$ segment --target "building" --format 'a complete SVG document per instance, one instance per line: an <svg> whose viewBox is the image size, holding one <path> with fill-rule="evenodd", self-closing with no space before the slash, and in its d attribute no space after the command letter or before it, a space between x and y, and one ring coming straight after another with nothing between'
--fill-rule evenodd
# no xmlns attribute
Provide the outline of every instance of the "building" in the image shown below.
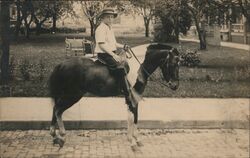
<svg viewBox="0 0 250 158"><path fill-rule="evenodd" d="M230 9L228 13L234 16L231 16L231 21L225 20L227 22L221 27L221 31L223 37L223 33L224 34L224 38L222 37L222 40L236 43L246 44L250 44L250 22L247 22L247 20L245 16L241 14L238 7L238 10L233 9L235 10ZM237 6L236 7L237 9Z"/></svg>
<svg viewBox="0 0 250 158"><path fill-rule="evenodd" d="M243 15L239 17L236 22L229 24L228 23L229 33L229 41L237 43L250 44L250 22L247 23L246 19Z"/></svg>

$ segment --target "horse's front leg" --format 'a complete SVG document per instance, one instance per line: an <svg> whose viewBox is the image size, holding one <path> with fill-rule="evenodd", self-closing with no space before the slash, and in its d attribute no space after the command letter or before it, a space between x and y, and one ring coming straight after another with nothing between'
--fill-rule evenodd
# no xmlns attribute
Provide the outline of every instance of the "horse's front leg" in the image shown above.
<svg viewBox="0 0 250 158"><path fill-rule="evenodd" d="M135 123L133 129L134 129L133 132L133 136L135 139L137 145L139 146L143 146L143 144L139 136L138 135L137 123Z"/></svg>
<svg viewBox="0 0 250 158"><path fill-rule="evenodd" d="M133 117L131 121L133 121L132 128L131 127L132 131L132 135L135 140L136 144L139 146L143 146L143 145L140 138L139 138L138 134L138 130L137 126L138 122L138 103L136 106L131 109L133 109L132 111Z"/></svg>
<svg viewBox="0 0 250 158"><path fill-rule="evenodd" d="M127 128L127 132L128 140L131 144L132 149L133 148L137 145L136 140L134 137L134 116L133 112L129 109L128 110L128 115L127 126L128 124Z"/></svg>

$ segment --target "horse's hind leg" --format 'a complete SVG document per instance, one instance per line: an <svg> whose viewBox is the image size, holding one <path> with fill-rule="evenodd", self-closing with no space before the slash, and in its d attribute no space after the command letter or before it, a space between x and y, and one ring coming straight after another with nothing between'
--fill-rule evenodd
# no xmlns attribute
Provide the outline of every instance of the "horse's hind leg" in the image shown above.
<svg viewBox="0 0 250 158"><path fill-rule="evenodd" d="M62 120L62 116L63 112L69 108L78 101L80 100L81 96L77 96L79 97L70 97L64 98L59 100L57 104L55 106L55 115L56 119L59 129L59 133L62 137L63 136L67 133L65 133L65 129L64 124Z"/></svg>
<svg viewBox="0 0 250 158"><path fill-rule="evenodd" d="M55 106L54 106L52 114L52 119L50 127L50 135L53 137L57 136L56 135L56 122L57 122L55 114Z"/></svg>
<svg viewBox="0 0 250 158"><path fill-rule="evenodd" d="M59 144L59 145L61 149L64 145L65 141L63 137L66 134L64 125L62 120L62 116L63 112L69 108L75 103L80 100L80 99L82 95L77 96L79 97L74 97L60 98L56 103L54 107L52 121L52 123L57 122L57 124L59 128L59 135L55 135L54 138L53 143L55 144Z"/></svg>

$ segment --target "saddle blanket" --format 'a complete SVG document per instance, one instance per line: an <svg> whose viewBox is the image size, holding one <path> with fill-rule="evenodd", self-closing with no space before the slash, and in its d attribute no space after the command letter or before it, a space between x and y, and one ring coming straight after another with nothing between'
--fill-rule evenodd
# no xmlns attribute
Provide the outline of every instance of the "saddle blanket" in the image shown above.
<svg viewBox="0 0 250 158"><path fill-rule="evenodd" d="M137 73L140 67L140 65L137 60L136 60L133 55L133 57L127 60L130 68L130 70L127 77L132 86L133 85L137 82L136 81L138 75ZM141 64L144 60L147 48L149 45L150 44L145 44L143 45L137 46L132 48L133 51L139 60ZM92 54L87 54L84 56L90 59L95 62L97 59L98 61L97 56L93 56Z"/></svg>

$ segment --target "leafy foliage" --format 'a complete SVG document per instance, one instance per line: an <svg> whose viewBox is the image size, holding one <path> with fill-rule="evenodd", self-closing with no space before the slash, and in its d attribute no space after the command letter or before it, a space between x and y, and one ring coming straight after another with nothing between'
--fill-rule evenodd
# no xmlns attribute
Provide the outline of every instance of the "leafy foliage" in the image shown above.
<svg viewBox="0 0 250 158"><path fill-rule="evenodd" d="M192 50L188 49L185 50L181 48L180 50L179 48L180 55L182 60L181 61L181 65L184 66L193 67L198 66L199 63L201 63L201 61L198 55L196 50Z"/></svg>
<svg viewBox="0 0 250 158"><path fill-rule="evenodd" d="M138 14L143 16L145 29L145 37L149 37L149 28L150 22L152 19L154 15L154 11L156 3L156 1L144 0L130 0L131 4L135 7L134 9L137 14L138 12Z"/></svg>
<svg viewBox="0 0 250 158"><path fill-rule="evenodd" d="M16 69L15 57L13 56L11 56L9 63L9 77L10 81L13 81L15 77L14 75L15 67Z"/></svg>
<svg viewBox="0 0 250 158"><path fill-rule="evenodd" d="M17 35L20 30L20 26L22 23L24 21L27 32L26 37L29 38L29 32L31 23L34 22L36 25L37 31L38 35L42 25L42 24L50 18L53 18L54 27L57 19L65 15L65 14L69 14L74 15L73 6L73 1L59 1L55 0L47 1L25 0L15 0L14 2L17 8L17 22L16 27Z"/></svg>
<svg viewBox="0 0 250 158"><path fill-rule="evenodd" d="M24 59L21 64L20 66L20 70L22 77L24 81L29 81L31 77L30 75L30 71L31 65L29 61L30 60Z"/></svg>
<svg viewBox="0 0 250 158"><path fill-rule="evenodd" d="M186 34L188 29L190 28L192 20L191 19L191 15L187 9L182 3L184 3L183 1L175 0L174 1L166 0L168 1L162 0L156 4L155 13L155 15L158 20L155 25L155 41L160 41L165 42L174 41L178 42L179 31L180 33Z"/></svg>

